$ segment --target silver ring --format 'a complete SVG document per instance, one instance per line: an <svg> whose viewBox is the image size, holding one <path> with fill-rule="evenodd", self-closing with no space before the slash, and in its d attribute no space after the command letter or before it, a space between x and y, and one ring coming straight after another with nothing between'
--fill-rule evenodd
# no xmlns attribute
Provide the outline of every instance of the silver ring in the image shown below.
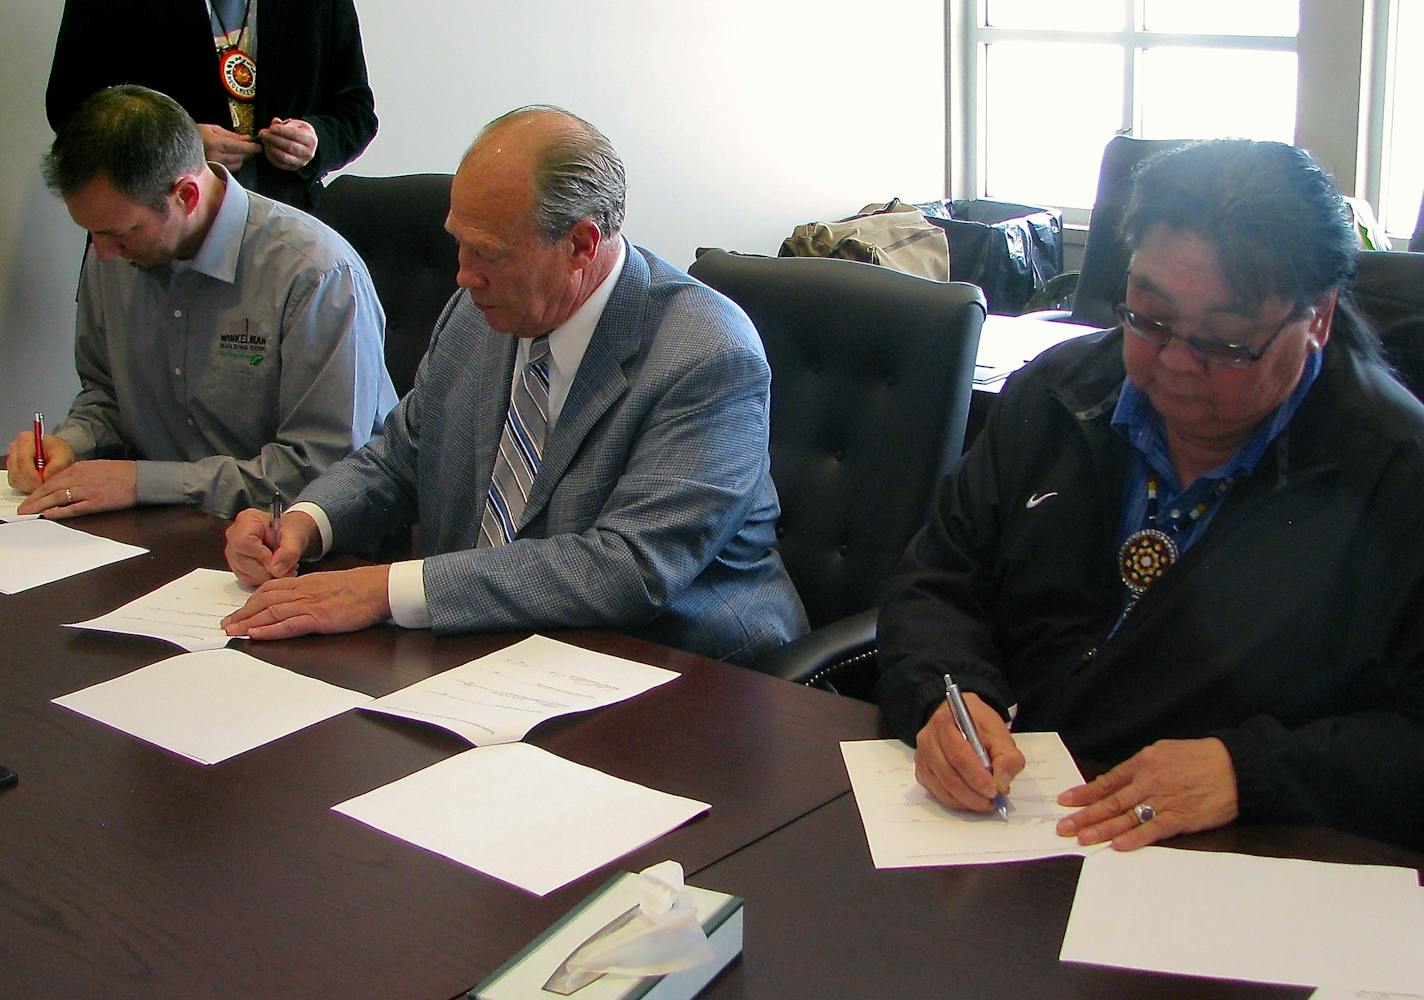
<svg viewBox="0 0 1424 1000"><path fill-rule="evenodd" d="M65 505L73 504L74 500L72 489L66 487L65 492Z"/></svg>
<svg viewBox="0 0 1424 1000"><path fill-rule="evenodd" d="M1151 821L1155 816L1155 809L1149 804L1144 802L1136 805L1131 810L1136 819L1139 824L1145 824Z"/></svg>

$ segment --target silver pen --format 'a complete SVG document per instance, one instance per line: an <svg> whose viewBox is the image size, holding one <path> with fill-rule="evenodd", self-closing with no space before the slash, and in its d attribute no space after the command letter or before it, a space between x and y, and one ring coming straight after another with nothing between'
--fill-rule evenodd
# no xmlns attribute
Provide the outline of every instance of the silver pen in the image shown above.
<svg viewBox="0 0 1424 1000"><path fill-rule="evenodd" d="M985 768L992 774L991 762L980 738L958 687L953 681L950 674L944 675L946 701L957 727L976 754ZM1007 802L1003 793L997 793L994 797L993 802L1000 817L1007 822Z"/></svg>
<svg viewBox="0 0 1424 1000"><path fill-rule="evenodd" d="M279 490L274 490L270 510L270 526L272 530L272 545L273 551L280 547L281 541L281 519L285 511L285 503Z"/></svg>

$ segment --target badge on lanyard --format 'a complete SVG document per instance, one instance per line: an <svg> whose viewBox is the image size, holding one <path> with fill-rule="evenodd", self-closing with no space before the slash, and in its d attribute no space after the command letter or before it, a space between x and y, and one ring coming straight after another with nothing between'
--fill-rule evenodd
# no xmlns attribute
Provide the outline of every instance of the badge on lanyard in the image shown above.
<svg viewBox="0 0 1424 1000"><path fill-rule="evenodd" d="M233 100L250 104L256 97L256 64L252 56L240 47L243 36L248 31L248 22L251 11L251 0L247 0L241 20L233 31L228 29L215 5L209 2L210 15L221 35L218 45L219 72L224 88Z"/></svg>
<svg viewBox="0 0 1424 1000"><path fill-rule="evenodd" d="M254 101L256 92L256 65L251 56L240 48L234 46L223 50L219 54L220 72L223 84L228 94L235 100L246 103Z"/></svg>

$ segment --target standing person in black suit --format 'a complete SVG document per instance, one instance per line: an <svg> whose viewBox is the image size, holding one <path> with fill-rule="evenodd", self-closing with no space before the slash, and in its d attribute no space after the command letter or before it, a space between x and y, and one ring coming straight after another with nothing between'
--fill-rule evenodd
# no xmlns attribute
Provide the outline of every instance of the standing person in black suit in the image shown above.
<svg viewBox="0 0 1424 1000"><path fill-rule="evenodd" d="M245 188L308 210L314 207L323 175L354 160L376 135L377 123L353 0L284 0L274 3L251 0L139 0L66 0L46 94L47 117L56 130L78 103L97 90L119 83L137 83L170 95L199 123L207 159L225 165Z"/></svg>

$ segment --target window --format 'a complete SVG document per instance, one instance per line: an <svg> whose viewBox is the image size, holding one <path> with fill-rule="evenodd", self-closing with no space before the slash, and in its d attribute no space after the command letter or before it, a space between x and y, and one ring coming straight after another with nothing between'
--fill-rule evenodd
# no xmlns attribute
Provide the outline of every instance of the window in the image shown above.
<svg viewBox="0 0 1424 1000"><path fill-rule="evenodd" d="M1384 74L1384 91L1381 102L1382 135L1379 177L1371 187L1380 219L1391 238L1407 240L1414 229L1424 191L1424 65L1419 56L1424 50L1424 0L1394 0L1386 24Z"/></svg>
<svg viewBox="0 0 1424 1000"><path fill-rule="evenodd" d="M946 0L951 34L949 85L952 94L949 169L953 194L1061 206L1069 223L1086 223L1102 148L1118 132L1149 138L1241 136L1287 140L1306 146L1345 193L1365 196L1397 246L1413 231L1424 189L1424 25L1424 0Z"/></svg>
<svg viewBox="0 0 1424 1000"><path fill-rule="evenodd" d="M971 193L991 198L1063 207L1069 221L1084 221L1093 200L1102 148L1116 132L1151 138L1239 136L1292 141L1296 128L1298 0L987 0L964 0L974 8L967 37L974 102L968 112L966 136L975 154L969 167Z"/></svg>

